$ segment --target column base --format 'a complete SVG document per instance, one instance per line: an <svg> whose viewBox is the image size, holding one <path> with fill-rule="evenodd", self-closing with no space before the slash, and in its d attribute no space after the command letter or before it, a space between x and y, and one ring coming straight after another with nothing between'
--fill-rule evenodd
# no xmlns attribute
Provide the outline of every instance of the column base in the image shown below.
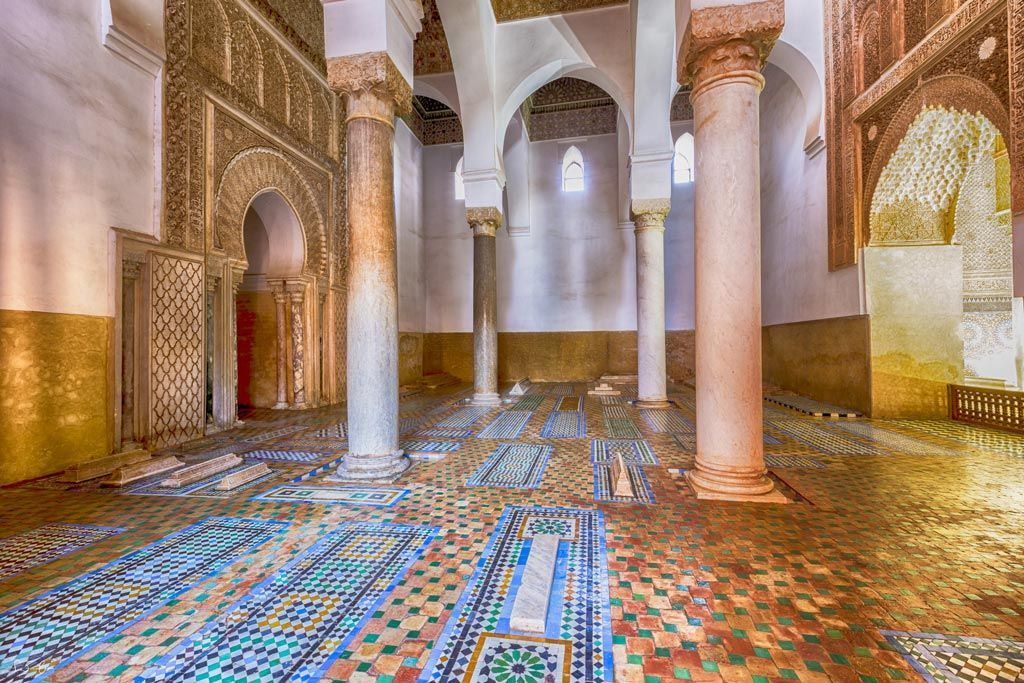
<svg viewBox="0 0 1024 683"><path fill-rule="evenodd" d="M307 403L303 401L304 402L299 402L287 407L292 410L304 410L309 407Z"/></svg>
<svg viewBox="0 0 1024 683"><path fill-rule="evenodd" d="M691 470L686 472L686 480L699 500L709 500L787 504L794 502L776 489L773 481L764 474L747 482L734 481L727 484L705 476L698 470Z"/></svg>
<svg viewBox="0 0 1024 683"><path fill-rule="evenodd" d="M273 409L279 410L283 409L287 409L291 406L286 402L277 402L273 407Z"/></svg>
<svg viewBox="0 0 1024 683"><path fill-rule="evenodd" d="M668 409L676 406L666 398L638 398L633 404L635 407L645 409Z"/></svg>
<svg viewBox="0 0 1024 683"><path fill-rule="evenodd" d="M496 393L478 393L473 396L470 402L471 405L476 406L500 406L502 403L500 396Z"/></svg>
<svg viewBox="0 0 1024 683"><path fill-rule="evenodd" d="M324 481L346 483L392 483L396 481L414 464L410 459L401 449L392 453L383 455L362 455L346 454L343 461L332 475L326 477Z"/></svg>

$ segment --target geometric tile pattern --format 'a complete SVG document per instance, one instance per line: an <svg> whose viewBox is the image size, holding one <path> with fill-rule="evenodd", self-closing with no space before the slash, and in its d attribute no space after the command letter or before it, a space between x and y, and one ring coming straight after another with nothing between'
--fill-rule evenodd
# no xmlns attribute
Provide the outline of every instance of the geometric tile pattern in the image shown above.
<svg viewBox="0 0 1024 683"><path fill-rule="evenodd" d="M172 681L318 681L321 675L418 558L437 529L390 524L347 523L324 536L195 635L182 642L137 679L143 682Z"/></svg>
<svg viewBox="0 0 1024 683"><path fill-rule="evenodd" d="M550 439L577 438L582 438L586 436L586 414L581 411L552 411L541 431L541 437Z"/></svg>
<svg viewBox="0 0 1024 683"><path fill-rule="evenodd" d="M347 430L345 422L338 422L338 423L319 429L313 433L313 436L320 438L347 439Z"/></svg>
<svg viewBox="0 0 1024 683"><path fill-rule="evenodd" d="M427 441L410 440L401 442L400 448L407 453L448 453L458 451L462 444L457 442L449 442Z"/></svg>
<svg viewBox="0 0 1024 683"><path fill-rule="evenodd" d="M0 671L4 681L28 681L43 677L106 638L126 628L135 621L201 580L259 546L287 527L286 523L249 519L207 518L47 592L0 615Z"/></svg>
<svg viewBox="0 0 1024 683"><path fill-rule="evenodd" d="M963 455L963 451L959 451L932 444L870 423L838 421L830 424L831 427L852 433L902 453L912 455Z"/></svg>
<svg viewBox="0 0 1024 683"><path fill-rule="evenodd" d="M606 431L609 437L623 439L638 439L642 438L642 434L631 419L611 418L605 417L605 423Z"/></svg>
<svg viewBox="0 0 1024 683"><path fill-rule="evenodd" d="M695 433L695 427L692 421L682 415L681 411L675 410L640 409L640 414L655 432L665 433L691 434Z"/></svg>
<svg viewBox="0 0 1024 683"><path fill-rule="evenodd" d="M856 417L860 415L857 411L814 400L809 398L797 395L772 395L763 397L765 401L777 404L808 415L819 417Z"/></svg>
<svg viewBox="0 0 1024 683"><path fill-rule="evenodd" d="M467 406L457 410L449 416L439 422L435 423L434 427L447 428L467 428L473 425L492 409L485 406Z"/></svg>
<svg viewBox="0 0 1024 683"><path fill-rule="evenodd" d="M571 646L570 642L522 636L511 636L487 633L480 639L469 665L469 673L464 680L468 683L544 683L548 682L571 683L568 668Z"/></svg>
<svg viewBox="0 0 1024 683"><path fill-rule="evenodd" d="M563 508L506 506L474 573L447 621L420 679L421 683L453 683L459 681L518 683L537 681L544 683L609 683L613 677L610 603L608 594L603 515L600 511ZM551 525L561 537L555 576L550 595L548 617L543 638L549 641L568 641L567 666L563 665L566 675L556 675L559 665L552 648L529 648L523 638L516 636L511 648L498 649L501 640L491 646L488 642L495 634L509 636L500 628L511 607L510 592L514 586L513 579L529 540L525 530ZM492 666L487 673L478 667L483 656L500 667L497 672ZM540 677L533 675L538 658L544 675ZM573 533L568 538L556 529ZM522 665L515 666L516 656Z"/></svg>
<svg viewBox="0 0 1024 683"><path fill-rule="evenodd" d="M295 438L275 444L277 448L293 450L299 451L304 450L318 452L322 454L347 449L347 439L340 438L320 437L308 437L306 438Z"/></svg>
<svg viewBox="0 0 1024 683"><path fill-rule="evenodd" d="M517 410L510 410L499 414L493 421L477 434L476 439L514 439L518 437L532 416L533 412Z"/></svg>
<svg viewBox="0 0 1024 683"><path fill-rule="evenodd" d="M526 395L521 397L518 401L510 406L509 410L522 411L535 411L539 409L544 400L544 396L538 395Z"/></svg>
<svg viewBox="0 0 1024 683"><path fill-rule="evenodd" d="M584 407L584 400L582 396L565 396L557 399L554 409L556 411L581 411Z"/></svg>
<svg viewBox="0 0 1024 683"><path fill-rule="evenodd" d="M540 484L549 458L553 450L551 446L524 444L502 444L496 448L483 464L479 467L467 481L465 486L487 486L507 488L537 488Z"/></svg>
<svg viewBox="0 0 1024 683"><path fill-rule="evenodd" d="M254 500L293 503L364 505L379 507L391 507L410 492L404 489L392 489L320 486L301 486L285 485L273 488L252 498Z"/></svg>
<svg viewBox="0 0 1024 683"><path fill-rule="evenodd" d="M315 461L325 457L324 453L281 450L261 450L248 451L243 456L248 459L277 461L300 462L305 463Z"/></svg>
<svg viewBox="0 0 1024 683"><path fill-rule="evenodd" d="M603 407L603 417L606 419L629 419L629 416L624 406L620 404Z"/></svg>
<svg viewBox="0 0 1024 683"><path fill-rule="evenodd" d="M944 420L895 420L890 423L924 432L928 434L953 440L982 450L1013 455L1024 455L1024 436L987 428Z"/></svg>
<svg viewBox="0 0 1024 683"><path fill-rule="evenodd" d="M336 469L344 460L345 455L341 455L332 460L290 480L290 483L295 484L310 480L321 476Z"/></svg>
<svg viewBox="0 0 1024 683"><path fill-rule="evenodd" d="M773 428L804 444L814 450L824 454L833 455L884 455L888 453L874 444L865 442L829 428L825 425L795 418L787 419L769 419L765 422Z"/></svg>
<svg viewBox="0 0 1024 683"><path fill-rule="evenodd" d="M626 470L634 497L622 497L614 495L614 484L612 480L612 465L594 462L594 500L598 502L615 502L649 504L654 503L654 495L642 466L635 463L626 463Z"/></svg>
<svg viewBox="0 0 1024 683"><path fill-rule="evenodd" d="M926 680L932 683L1014 683L1024 680L1024 642L967 637L941 634L892 631L881 631L884 636Z"/></svg>
<svg viewBox="0 0 1024 683"><path fill-rule="evenodd" d="M624 462L628 464L649 465L659 465L658 460L654 452L646 441L636 440L593 439L591 446L591 463L610 464L618 455L622 455Z"/></svg>
<svg viewBox="0 0 1024 683"><path fill-rule="evenodd" d="M243 438L245 441L257 443L273 439L290 434L294 433L303 429L303 426L288 426L269 431L262 431L251 436ZM316 432L316 436L336 437L345 435L335 432L322 434L319 432L330 432L334 427ZM341 425L336 425L335 427L341 427Z"/></svg>
<svg viewBox="0 0 1024 683"><path fill-rule="evenodd" d="M57 523L53 523L13 536L0 539L0 580L39 565L46 564L59 557L123 532L123 528Z"/></svg>
<svg viewBox="0 0 1024 683"><path fill-rule="evenodd" d="M450 438L463 439L470 438L473 434L472 430L455 429L437 428L429 428L420 431L415 434L419 437L436 438Z"/></svg>
<svg viewBox="0 0 1024 683"><path fill-rule="evenodd" d="M774 454L765 454L764 457L766 467L771 468L783 469L787 468L802 469L821 469L827 467L825 463L820 460L808 456L798 455Z"/></svg>

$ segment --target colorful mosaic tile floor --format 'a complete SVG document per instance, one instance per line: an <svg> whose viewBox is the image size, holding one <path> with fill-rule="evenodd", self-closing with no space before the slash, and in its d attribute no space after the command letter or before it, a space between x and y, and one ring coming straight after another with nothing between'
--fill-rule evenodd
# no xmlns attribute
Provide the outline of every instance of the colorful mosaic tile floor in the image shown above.
<svg viewBox="0 0 1024 683"><path fill-rule="evenodd" d="M466 385L425 391L402 401L402 418L420 440L460 443L440 460L421 461L391 487L365 487L370 497L401 491L389 504L304 504L260 495L275 489L360 489L323 481L344 457L344 429L333 430L319 453L314 432L346 422L343 408L250 412L242 428L169 449L190 465L231 450L301 451L309 461L273 460L273 477L220 497L125 495L51 481L0 490L0 543L60 524L125 530L100 538L13 550L31 557L0 579L0 681L37 679L53 681L215 680L195 673L261 666L268 649L287 654L292 680L398 683L515 681L662 683L673 681L916 681L1019 681L1024 614L1024 437L941 421L847 421L869 427L838 428L836 422L765 404L767 464L805 501L785 507L697 501L676 471L693 466L693 434L658 431L626 399L636 393L623 385L622 401L585 399L565 431L587 423L586 435L547 439L541 432L562 397L585 396L592 384L532 385L527 404L488 411L465 410ZM557 533L561 538L552 612L543 634L511 633L507 611L532 533ZM500 444L551 448L536 488L466 485ZM624 453L646 478L653 503L596 502L593 457L604 461L609 453ZM375 529L364 548L367 571L390 567L360 603L337 593L349 565L332 549L353 522ZM536 411L515 438L502 443L474 438L479 431L516 408ZM695 422L692 390L676 386L671 393L679 414L653 425L674 430ZM419 547L399 528L437 531ZM211 633L231 645L209 656ZM448 654L461 673L437 673ZM261 649L248 647L258 622ZM526 527L508 520L537 517ZM345 625L332 617L351 612Z"/></svg>

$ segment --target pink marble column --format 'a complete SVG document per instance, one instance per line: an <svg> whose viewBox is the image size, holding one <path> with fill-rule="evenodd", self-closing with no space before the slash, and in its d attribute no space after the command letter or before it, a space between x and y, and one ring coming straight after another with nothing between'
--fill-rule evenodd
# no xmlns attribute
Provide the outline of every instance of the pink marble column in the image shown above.
<svg viewBox="0 0 1024 683"><path fill-rule="evenodd" d="M710 10L711 16L695 12L684 43L684 76L692 85L696 149L695 182L696 379L697 466L687 474L689 482L700 498L776 502L786 502L766 473L763 452L763 409L761 372L760 205L759 162L759 94L765 81L759 71L769 48L783 24L782 0Z"/></svg>
<svg viewBox="0 0 1024 683"><path fill-rule="evenodd" d="M349 240L349 261L347 343L348 396L347 401L349 450L333 478L338 480L393 481L412 464L399 447L398 342L398 307L393 145L396 108L409 105L412 91L386 53L372 53L328 60L328 75L331 87L345 96L346 107Z"/></svg>

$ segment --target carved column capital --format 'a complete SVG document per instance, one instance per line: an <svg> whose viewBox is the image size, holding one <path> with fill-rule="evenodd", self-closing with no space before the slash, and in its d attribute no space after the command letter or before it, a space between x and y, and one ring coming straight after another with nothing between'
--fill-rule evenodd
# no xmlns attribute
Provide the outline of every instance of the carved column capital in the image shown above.
<svg viewBox="0 0 1024 683"><path fill-rule="evenodd" d="M473 232L474 237L483 236L495 237L497 231L501 226L503 222L503 217L500 211L494 207L472 207L467 209L467 220Z"/></svg>
<svg viewBox="0 0 1024 683"><path fill-rule="evenodd" d="M379 121L393 127L395 116L407 113L411 106L412 88L386 52L374 52L329 59L327 63L327 76L330 87L345 98L347 112L346 121L361 118L367 118Z"/></svg>
<svg viewBox="0 0 1024 683"><path fill-rule="evenodd" d="M657 230L664 231L666 219L671 207L670 199L657 199L635 200L631 203L631 216L635 224L634 232L639 233L650 230Z"/></svg>
<svg viewBox="0 0 1024 683"><path fill-rule="evenodd" d="M706 88L727 78L747 78L763 88L764 79L759 72L783 29L785 12L783 0L763 0L752 4L705 8L693 12L680 51L678 81L692 86L691 100L696 98Z"/></svg>
<svg viewBox="0 0 1024 683"><path fill-rule="evenodd" d="M138 280L141 274L142 269L144 265L144 261L130 258L127 254L122 262L122 278L129 280Z"/></svg>

